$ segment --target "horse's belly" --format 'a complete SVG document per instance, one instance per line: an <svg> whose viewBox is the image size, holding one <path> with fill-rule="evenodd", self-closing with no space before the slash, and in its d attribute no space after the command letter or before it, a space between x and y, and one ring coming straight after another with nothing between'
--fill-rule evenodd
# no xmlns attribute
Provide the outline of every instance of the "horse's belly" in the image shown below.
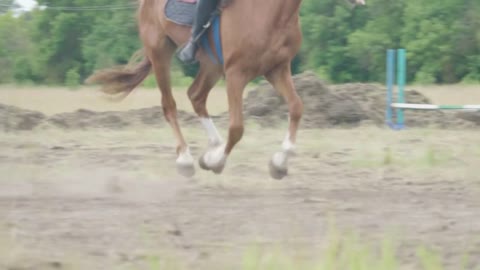
<svg viewBox="0 0 480 270"><path fill-rule="evenodd" d="M273 31L268 27L258 27L255 29L235 33L231 32L225 33L224 45L225 61L227 68L231 66L235 66L241 69L250 71L256 76L263 75L279 64L291 61L299 51L302 37L298 23L293 23L282 29L276 29Z"/></svg>

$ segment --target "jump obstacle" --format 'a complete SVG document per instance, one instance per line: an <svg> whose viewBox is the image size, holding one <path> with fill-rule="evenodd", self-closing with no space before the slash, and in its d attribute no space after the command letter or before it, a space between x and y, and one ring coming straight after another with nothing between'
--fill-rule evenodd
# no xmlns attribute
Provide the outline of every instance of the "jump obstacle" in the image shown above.
<svg viewBox="0 0 480 270"><path fill-rule="evenodd" d="M449 110L472 111L480 111L480 105L443 105L421 104L413 104L405 102L405 97L406 69L407 65L406 56L406 49L388 49L386 57L386 71L387 69L386 78L387 91L386 106L386 124L391 128L395 130L400 130L405 129L404 109L419 110ZM397 69L396 71L397 101L393 103L394 97L395 65ZM396 122L393 121L394 113L395 109Z"/></svg>

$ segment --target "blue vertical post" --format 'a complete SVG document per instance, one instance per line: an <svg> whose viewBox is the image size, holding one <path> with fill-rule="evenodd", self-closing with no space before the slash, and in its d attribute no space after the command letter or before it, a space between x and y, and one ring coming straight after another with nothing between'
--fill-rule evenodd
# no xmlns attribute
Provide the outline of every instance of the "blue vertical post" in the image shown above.
<svg viewBox="0 0 480 270"><path fill-rule="evenodd" d="M387 52L386 71L387 69L386 76L387 91L386 110L386 124L391 127L393 128L394 127L393 118L393 111L391 105L393 102L393 88L394 80L395 54L395 50L391 49L388 49Z"/></svg>
<svg viewBox="0 0 480 270"><path fill-rule="evenodd" d="M404 49L399 49L397 53L397 76L398 98L398 103L405 103L405 98L404 91L406 79L406 50ZM403 109L399 108L397 110L397 124L398 128L403 129L405 125L404 124L404 114Z"/></svg>

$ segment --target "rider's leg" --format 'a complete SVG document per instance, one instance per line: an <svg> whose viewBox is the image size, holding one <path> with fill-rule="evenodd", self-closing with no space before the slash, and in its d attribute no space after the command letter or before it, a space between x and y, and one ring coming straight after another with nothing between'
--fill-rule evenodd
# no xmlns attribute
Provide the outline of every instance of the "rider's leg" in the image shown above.
<svg viewBox="0 0 480 270"><path fill-rule="evenodd" d="M194 19L194 23L192 27L192 35L188 42L182 49L179 53L178 58L182 61L187 63L195 61L195 56L197 48L196 42L204 27L204 26L208 21L211 15L217 6L219 0L198 0L196 10L196 14Z"/></svg>

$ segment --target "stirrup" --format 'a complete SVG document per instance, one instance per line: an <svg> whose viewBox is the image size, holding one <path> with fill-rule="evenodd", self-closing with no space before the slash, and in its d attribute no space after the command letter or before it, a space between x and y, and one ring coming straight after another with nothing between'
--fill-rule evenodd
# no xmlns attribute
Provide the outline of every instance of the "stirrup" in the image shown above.
<svg viewBox="0 0 480 270"><path fill-rule="evenodd" d="M190 40L179 52L177 55L177 58L182 62L186 64L192 64L196 63L196 55L197 49L198 49L196 44L194 41Z"/></svg>

